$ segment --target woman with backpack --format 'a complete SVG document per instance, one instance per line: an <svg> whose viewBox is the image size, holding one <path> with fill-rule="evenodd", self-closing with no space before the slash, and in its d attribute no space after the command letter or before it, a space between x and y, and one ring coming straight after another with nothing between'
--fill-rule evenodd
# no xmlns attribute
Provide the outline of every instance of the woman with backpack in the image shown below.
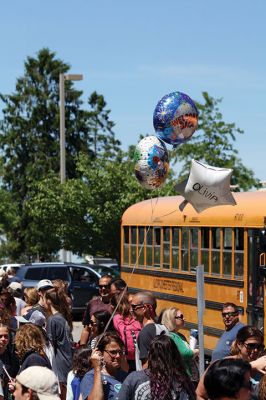
<svg viewBox="0 0 266 400"><path fill-rule="evenodd" d="M126 358L129 366L129 372L136 371L135 355L136 341L139 333L143 326L132 315L130 311L130 305L127 293L122 293L113 297L112 302L114 307L118 306L117 307L117 312L113 319L113 324L115 329L122 340L124 342Z"/></svg>

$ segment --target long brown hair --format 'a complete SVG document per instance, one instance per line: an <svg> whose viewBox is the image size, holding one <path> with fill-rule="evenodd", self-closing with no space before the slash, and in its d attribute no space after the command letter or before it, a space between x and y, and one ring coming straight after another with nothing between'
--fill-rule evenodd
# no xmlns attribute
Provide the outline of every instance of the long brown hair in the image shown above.
<svg viewBox="0 0 266 400"><path fill-rule="evenodd" d="M45 345L45 339L41 331L38 327L33 324L25 324L20 327L16 333L15 337L15 341L16 351L21 360L27 352L32 350L38 353L42 356L46 355L44 349Z"/></svg>
<svg viewBox="0 0 266 400"><path fill-rule="evenodd" d="M257 339L261 342L262 346L264 342L264 337L261 331L255 327L247 325L247 326L242 327L238 332L236 336L236 338L231 347L230 354L233 355L239 355L241 351L240 352L239 344L243 344L247 341L246 340L252 337L253 337Z"/></svg>
<svg viewBox="0 0 266 400"><path fill-rule="evenodd" d="M50 300L54 309L60 313L61 313L68 323L71 330L72 330L73 326L72 321L72 316L70 308L68 303L67 302L65 293L61 290L56 287L55 287L51 289L50 289L45 292L45 296L46 300Z"/></svg>

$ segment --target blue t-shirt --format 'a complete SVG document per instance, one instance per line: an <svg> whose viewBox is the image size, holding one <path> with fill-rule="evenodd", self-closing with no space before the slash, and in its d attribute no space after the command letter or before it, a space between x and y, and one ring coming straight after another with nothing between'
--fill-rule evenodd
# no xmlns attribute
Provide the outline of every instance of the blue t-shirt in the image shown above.
<svg viewBox="0 0 266 400"><path fill-rule="evenodd" d="M231 346L236 337L237 334L240 329L245 326L245 325L240 322L238 322L233 328L229 330L224 332L220 338L214 350L213 350L211 362L215 361L219 359L222 359L230 355L230 352Z"/></svg>
<svg viewBox="0 0 266 400"><path fill-rule="evenodd" d="M123 382L127 375L126 371L119 370L116 375L116 377L111 376L102 374L102 378L104 394L104 400L118 400L118 394L120 390L122 382ZM86 400L92 389L94 381L94 369L86 373L81 382L80 387L80 391L83 400Z"/></svg>

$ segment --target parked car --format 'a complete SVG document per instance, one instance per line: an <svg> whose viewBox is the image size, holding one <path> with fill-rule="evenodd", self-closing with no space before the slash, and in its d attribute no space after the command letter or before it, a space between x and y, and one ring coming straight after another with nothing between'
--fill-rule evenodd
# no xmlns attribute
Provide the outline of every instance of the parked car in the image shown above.
<svg viewBox="0 0 266 400"><path fill-rule="evenodd" d="M11 268L16 271L23 265L25 264L12 263L8 263L10 264L4 264L0 265L0 269L5 270L3 271L7 271L10 267Z"/></svg>
<svg viewBox="0 0 266 400"><path fill-rule="evenodd" d="M35 263L31 264L25 265L18 270L14 278L11 278L10 281L18 281L22 283L24 288L29 287L35 287L40 280L45 279L55 280L56 279L61 279L67 282L69 291L73 301L72 307L73 313L79 313L84 311L87 303L93 296L98 294L98 281L102 274L89 266L70 263Z"/></svg>

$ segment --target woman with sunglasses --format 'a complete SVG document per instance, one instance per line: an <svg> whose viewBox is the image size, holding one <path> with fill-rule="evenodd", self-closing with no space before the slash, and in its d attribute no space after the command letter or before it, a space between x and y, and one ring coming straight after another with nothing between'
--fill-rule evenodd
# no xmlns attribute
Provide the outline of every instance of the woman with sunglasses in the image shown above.
<svg viewBox="0 0 266 400"><path fill-rule="evenodd" d="M181 310L175 307L171 307L164 310L161 319L161 323L166 326L170 333L170 335L177 347L185 364L187 372L194 382L198 382L199 377L197 365L195 361L195 357L198 356L199 350L197 349L192 350L189 345L184 335L183 335L178 331L184 327L185 320Z"/></svg>
<svg viewBox="0 0 266 400"><path fill-rule="evenodd" d="M96 345L98 340L103 333L108 322L109 322L108 328L108 331L112 331L114 330L113 326L113 322L112 319L109 323L110 317L111 319L111 314L107 311L105 310L101 310L103 311L97 311L93 313L89 322L89 326L91 330L91 334L89 343L88 344L89 349L93 350L94 349Z"/></svg>
<svg viewBox="0 0 266 400"><path fill-rule="evenodd" d="M102 337L94 350L93 351L90 359L93 369L86 373L81 382L80 390L83 400L112 400L116 399L122 383L128 374L121 369L124 357L124 345L120 337L115 332L106 332Z"/></svg>
<svg viewBox="0 0 266 400"><path fill-rule="evenodd" d="M237 334L236 339L231 348L231 355L225 358L243 359L242 360L250 363L252 370L252 391L255 396L258 389L258 385L260 377L265 373L266 363L266 356L263 355L264 345L264 338L262 332L258 329L252 326L245 326L239 330ZM208 399L208 396L204 386L204 378L201 379L197 388L197 399Z"/></svg>

